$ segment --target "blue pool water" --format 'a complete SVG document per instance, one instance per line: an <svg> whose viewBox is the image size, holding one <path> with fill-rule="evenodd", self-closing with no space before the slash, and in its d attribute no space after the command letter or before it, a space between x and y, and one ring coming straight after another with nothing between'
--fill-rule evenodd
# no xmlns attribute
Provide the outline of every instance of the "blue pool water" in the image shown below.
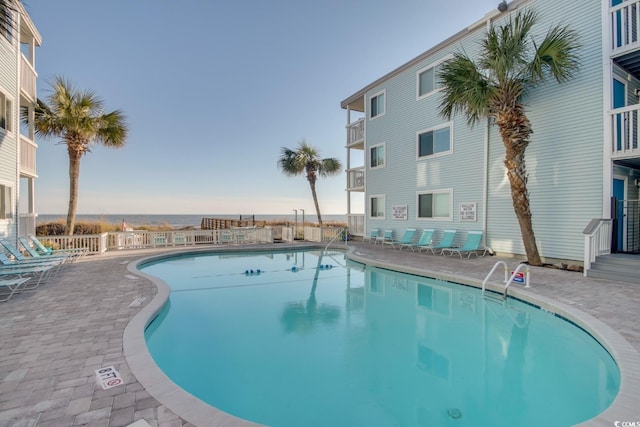
<svg viewBox="0 0 640 427"><path fill-rule="evenodd" d="M511 300L504 306L484 299L478 289L346 262L342 254L319 256L320 252L271 252L267 253L235 253L176 257L140 267L144 272L161 278L172 288L169 303L146 330L147 345L156 363L176 384L211 405L239 417L275 427L288 426L520 426L569 426L596 416L611 404L619 388L619 370L609 354L588 334L563 319L519 301Z"/></svg>

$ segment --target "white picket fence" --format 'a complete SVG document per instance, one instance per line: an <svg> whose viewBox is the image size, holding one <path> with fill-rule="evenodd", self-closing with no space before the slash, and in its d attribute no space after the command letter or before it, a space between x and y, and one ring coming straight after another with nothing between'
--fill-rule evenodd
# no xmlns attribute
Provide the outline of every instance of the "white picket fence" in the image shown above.
<svg viewBox="0 0 640 427"><path fill-rule="evenodd" d="M273 243L276 239L289 242L294 242L294 227L262 228L251 228L234 228L218 230L188 230L154 231L136 230L121 232L107 232L99 234L64 236L37 236L42 242L55 248L87 248L89 254L101 254L108 251L142 249L147 248L210 245L235 245L265 243ZM304 227L304 240L315 242L327 242L333 239L345 229L341 228L330 228Z"/></svg>

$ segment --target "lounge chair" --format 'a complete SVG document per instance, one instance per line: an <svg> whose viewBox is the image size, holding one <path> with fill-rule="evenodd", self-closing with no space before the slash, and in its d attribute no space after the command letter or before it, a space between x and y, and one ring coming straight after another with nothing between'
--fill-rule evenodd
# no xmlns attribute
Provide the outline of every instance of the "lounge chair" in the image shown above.
<svg viewBox="0 0 640 427"><path fill-rule="evenodd" d="M445 248L442 250L442 254L448 253L448 255L459 254L461 259L465 253L467 260L473 253L477 256L482 256L486 255L487 248L481 247L482 231L469 231L465 242L462 246L457 248L455 247ZM478 255L480 251L483 251L482 255Z"/></svg>
<svg viewBox="0 0 640 427"><path fill-rule="evenodd" d="M0 278L0 289L5 289L9 291L0 293L0 302L5 302L9 300L15 293L21 291L21 286L31 278L27 277L18 277L14 278Z"/></svg>
<svg viewBox="0 0 640 427"><path fill-rule="evenodd" d="M88 252L88 248L81 248L59 249L53 249L44 245L36 236L32 234L28 234L27 236L31 241L35 247L35 248L40 254L45 255L67 254L79 257L86 255Z"/></svg>
<svg viewBox="0 0 640 427"><path fill-rule="evenodd" d="M65 257L59 257L53 256L45 258L39 256L39 254L35 257L25 257L12 243L5 239L0 239L0 243L7 251L10 255L14 257L17 262L22 263L28 263L36 265L44 263L44 264L55 265L63 263L66 260Z"/></svg>
<svg viewBox="0 0 640 427"><path fill-rule="evenodd" d="M5 280L9 281L13 280L20 281L17 279L27 279L21 282L19 290L32 290L39 286L42 280L49 277L55 269L59 267L59 263L54 264L44 262L14 261L8 258L4 253L0 252L0 280Z"/></svg>
<svg viewBox="0 0 640 427"><path fill-rule="evenodd" d="M453 244L456 234L456 230L448 229L450 230L444 230L442 236L440 240L437 244L431 246L425 247L425 250L429 250L432 254L436 254L436 252L441 253L444 249L451 248Z"/></svg>
<svg viewBox="0 0 640 427"><path fill-rule="evenodd" d="M378 235L375 240L374 244L379 242L383 244L388 241L393 241L393 230L389 229L388 229L383 232L382 236Z"/></svg>
<svg viewBox="0 0 640 427"><path fill-rule="evenodd" d="M365 241L367 241L370 243L375 243L379 233L379 229L378 228L374 228L373 230L372 228L368 237L366 235L363 239L363 243Z"/></svg>
<svg viewBox="0 0 640 427"><path fill-rule="evenodd" d="M402 236L400 240L393 240L393 239L382 242L385 244L391 245L392 248L396 248L396 247L400 248L400 245L404 244L408 244L412 243L416 232L416 228L410 228L406 229Z"/></svg>
<svg viewBox="0 0 640 427"><path fill-rule="evenodd" d="M76 255L64 254L61 253L59 254L41 255L35 248L31 246L30 241L25 238L19 238L18 240L24 249L29 255L31 257L25 259L41 260L39 261L45 260L49 261L56 260L62 263L67 262L73 261Z"/></svg>
<svg viewBox="0 0 640 427"><path fill-rule="evenodd" d="M418 241L406 244L399 245L400 251L403 247L410 248L413 252L417 248L419 252L423 248L430 246L432 241L433 235L435 231L434 229L424 229L422 232Z"/></svg>

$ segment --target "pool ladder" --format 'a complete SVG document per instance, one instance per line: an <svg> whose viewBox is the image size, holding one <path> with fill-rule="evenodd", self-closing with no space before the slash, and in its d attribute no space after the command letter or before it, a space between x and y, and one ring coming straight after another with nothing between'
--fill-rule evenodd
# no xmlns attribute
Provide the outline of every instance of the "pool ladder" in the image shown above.
<svg viewBox="0 0 640 427"><path fill-rule="evenodd" d="M505 300L507 296L509 286L518 278L523 277L524 279L524 288L530 288L530 274L529 265L521 263L517 267L509 276L507 264L501 260L496 262L485 278L482 284L482 292L485 297L489 299L497 300L498 298L493 292L489 293L486 292L486 285L490 278L499 266L501 264L504 268L504 280L505 286L503 290L503 293L500 298L501 302ZM524 274L521 277L520 273L524 270Z"/></svg>

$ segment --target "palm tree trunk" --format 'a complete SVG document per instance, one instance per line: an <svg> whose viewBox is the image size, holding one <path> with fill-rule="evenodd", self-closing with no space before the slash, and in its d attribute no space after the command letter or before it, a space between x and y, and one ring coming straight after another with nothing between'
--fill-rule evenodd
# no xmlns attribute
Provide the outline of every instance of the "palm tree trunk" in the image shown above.
<svg viewBox="0 0 640 427"><path fill-rule="evenodd" d="M499 116L498 124L506 153L504 162L507 169L507 175L510 181L512 200L515 213L519 223L523 243L529 264L535 266L541 266L542 262L538 250L532 224L532 217L527 186L527 177L525 161L525 150L528 145L531 132L530 123L522 106L519 105L505 112Z"/></svg>
<svg viewBox="0 0 640 427"><path fill-rule="evenodd" d="M65 230L65 235L73 235L75 224L75 217L77 208L78 194L78 186L80 167L80 160L82 156L82 152L73 149L69 146L68 150L69 156L69 201L67 219Z"/></svg>
<svg viewBox="0 0 640 427"><path fill-rule="evenodd" d="M316 192L315 180L309 180L309 181L312 193L312 195L317 215L318 221L321 228L323 226L320 210Z"/></svg>

